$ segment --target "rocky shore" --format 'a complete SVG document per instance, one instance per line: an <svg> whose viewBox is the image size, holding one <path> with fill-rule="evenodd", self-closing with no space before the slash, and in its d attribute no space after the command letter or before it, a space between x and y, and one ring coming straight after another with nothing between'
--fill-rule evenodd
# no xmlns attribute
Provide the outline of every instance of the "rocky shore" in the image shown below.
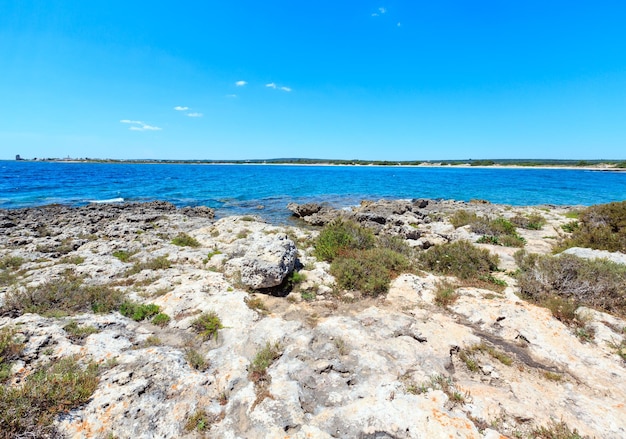
<svg viewBox="0 0 626 439"><path fill-rule="evenodd" d="M522 248L531 255L551 255L556 242L570 231L572 207L546 206L515 207L478 202L420 200L368 201L349 211L316 204L288 205L296 225L272 225L253 215L216 219L211 208L178 208L168 203L93 205L76 208L60 206L0 211L0 331L5 331L4 345L16 346L10 354L0 352L0 400L0 437L141 438L494 438L568 437L626 438L626 323L618 311L580 306L574 311L581 325L574 327L544 307L521 297L517 274L522 260L516 253ZM370 230L377 239L394 237L409 251L410 269L394 271L386 294L370 294L339 287L330 262L315 253L321 228L340 219ZM36 419L21 436L10 436L17 413L9 392L24 386L40 371L64 358L73 358L83 369L98 366L94 390L80 403L56 412L49 426ZM480 285L422 268L418 255L461 240L498 257L496 266ZM454 224L459 212L474 218L502 218L501 224L532 218L543 218L538 227L516 228L517 247L507 246L474 226ZM603 258L625 265L623 253L570 248L567 257L590 259ZM454 300L443 304L438 294L443 282L453 283ZM78 297L92 297L86 309Z"/></svg>

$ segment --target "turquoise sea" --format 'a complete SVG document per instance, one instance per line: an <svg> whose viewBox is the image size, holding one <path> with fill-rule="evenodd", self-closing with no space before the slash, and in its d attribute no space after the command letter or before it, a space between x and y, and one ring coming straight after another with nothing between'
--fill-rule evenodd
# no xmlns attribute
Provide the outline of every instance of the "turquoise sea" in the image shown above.
<svg viewBox="0 0 626 439"><path fill-rule="evenodd" d="M120 164L0 161L0 208L8 209L37 206L54 203L81 205L91 202L107 202L165 200L180 206L208 206L216 209L219 216L244 213L258 214L273 222L282 222L290 215L285 206L290 202L327 202L338 207L357 205L362 199L399 198L422 198L463 200L478 199L515 205L553 204L558 205L587 205L626 200L626 173L577 170L524 168L518 169L439 167L238 165L162 164Z"/></svg>

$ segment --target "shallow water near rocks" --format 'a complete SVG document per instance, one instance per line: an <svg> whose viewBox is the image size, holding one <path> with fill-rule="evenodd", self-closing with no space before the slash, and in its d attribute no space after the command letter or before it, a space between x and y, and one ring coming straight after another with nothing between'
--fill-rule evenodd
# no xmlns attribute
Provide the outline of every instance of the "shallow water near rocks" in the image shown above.
<svg viewBox="0 0 626 439"><path fill-rule="evenodd" d="M347 166L148 164L131 164L24 162L2 161L0 165L0 208L23 208L55 203L81 206L90 202L133 202L157 200L169 201L178 206L208 206L216 209L219 216L255 213L274 223L285 222L291 213L285 208L288 202L327 202L336 207L356 205L363 199L398 198L421 198L462 200L483 199L491 202L515 205L589 205L626 199L626 173L560 169L504 169L492 168Z"/></svg>

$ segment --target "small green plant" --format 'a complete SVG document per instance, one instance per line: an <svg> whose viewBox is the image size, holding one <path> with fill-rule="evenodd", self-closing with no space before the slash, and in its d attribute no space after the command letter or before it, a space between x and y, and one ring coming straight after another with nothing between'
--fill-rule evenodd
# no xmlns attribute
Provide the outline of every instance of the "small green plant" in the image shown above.
<svg viewBox="0 0 626 439"><path fill-rule="evenodd" d="M205 264L209 262L210 261L212 257L223 253L218 249L216 247L215 249L208 253L207 256L203 262Z"/></svg>
<svg viewBox="0 0 626 439"><path fill-rule="evenodd" d="M372 232L354 222L341 219L337 219L325 226L320 233L314 244L315 254L318 259L329 262L336 258L342 252L350 250L363 250L373 248L375 243L375 239Z"/></svg>
<svg viewBox="0 0 626 439"><path fill-rule="evenodd" d="M158 313L153 317L151 322L156 325L162 327L167 326L171 320L170 316L164 313Z"/></svg>
<svg viewBox="0 0 626 439"><path fill-rule="evenodd" d="M213 311L204 312L192 322L191 327L200 335L203 340L208 340L213 338L217 341L218 335L218 331L224 328L224 327L217 313Z"/></svg>
<svg viewBox="0 0 626 439"><path fill-rule="evenodd" d="M571 221L562 225L561 224L561 229L566 232L569 233L574 233L579 227L579 222L577 221Z"/></svg>
<svg viewBox="0 0 626 439"><path fill-rule="evenodd" d="M481 352L489 354L492 358L496 359L501 363L510 367L513 363L513 359L506 354L485 343L479 343L468 348L467 350L471 355L477 352Z"/></svg>
<svg viewBox="0 0 626 439"><path fill-rule="evenodd" d="M206 371L209 367L209 363L203 355L202 355L196 350L190 347L185 349L185 358L188 363L192 368L201 371Z"/></svg>
<svg viewBox="0 0 626 439"><path fill-rule="evenodd" d="M189 416L185 424L185 429L187 432L198 431L202 432L210 428L212 420L204 409L197 409L193 414Z"/></svg>
<svg viewBox="0 0 626 439"><path fill-rule="evenodd" d="M237 233L236 238L239 239L243 239L247 238L250 232L251 231L247 229L243 229L243 230Z"/></svg>
<svg viewBox="0 0 626 439"><path fill-rule="evenodd" d="M189 235L185 233L182 232L172 239L172 244L179 246L185 246L192 247L196 248L201 246L200 242L196 239Z"/></svg>
<svg viewBox="0 0 626 439"><path fill-rule="evenodd" d="M123 316L131 318L136 321L141 321L149 318L158 314L159 314L160 310L159 306L154 304L139 304L134 302L128 301L124 301L120 306L119 311Z"/></svg>
<svg viewBox="0 0 626 439"><path fill-rule="evenodd" d="M350 351L344 339L340 337L336 337L333 341L335 346L337 349L340 355L347 355Z"/></svg>
<svg viewBox="0 0 626 439"><path fill-rule="evenodd" d="M250 222L255 221L255 218L251 216L243 216L242 218L241 216L241 221Z"/></svg>
<svg viewBox="0 0 626 439"><path fill-rule="evenodd" d="M244 301L249 308L258 312L261 314L268 314L269 310L263 301L260 297L248 297L244 299Z"/></svg>
<svg viewBox="0 0 626 439"><path fill-rule="evenodd" d="M300 292L301 296L301 298L305 301L310 302L315 300L317 295L316 296L316 292L312 290L305 290Z"/></svg>
<svg viewBox="0 0 626 439"><path fill-rule="evenodd" d="M71 340L79 342L83 340L90 335L100 332L98 328L88 325L79 326L76 321L72 320L70 323L66 324L63 328L66 332Z"/></svg>
<svg viewBox="0 0 626 439"><path fill-rule="evenodd" d="M445 308L453 304L457 300L459 296L456 290L457 286L447 281L441 281L436 284L436 286L434 302L441 307Z"/></svg>
<svg viewBox="0 0 626 439"><path fill-rule="evenodd" d="M477 361L472 354L465 350L461 350L459 353L459 357L464 363L468 369L472 372L477 372L481 369Z"/></svg>
<svg viewBox="0 0 626 439"><path fill-rule="evenodd" d="M279 342L270 343L269 340L260 351L259 350L251 362L248 368L250 379L254 382L260 381L266 378L267 374L267 370L282 354L282 347Z"/></svg>
<svg viewBox="0 0 626 439"><path fill-rule="evenodd" d="M10 372L14 361L18 359L24 347L24 345L16 340L17 331L13 327L5 326L0 331L0 383L4 382L10 375Z"/></svg>
<svg viewBox="0 0 626 439"><path fill-rule="evenodd" d="M491 274L487 274L489 275L485 275L479 276L479 279L489 283L491 283L497 286L503 287L507 287L507 282L498 278L497 278Z"/></svg>
<svg viewBox="0 0 626 439"><path fill-rule="evenodd" d="M129 262L129 260L133 255L137 253L138 252L131 252L124 250L116 250L118 251L114 251L112 255L124 263Z"/></svg>
<svg viewBox="0 0 626 439"><path fill-rule="evenodd" d="M81 256L76 255L74 256L67 256L61 259L59 263L78 265L82 264L85 260L85 258Z"/></svg>
<svg viewBox="0 0 626 439"><path fill-rule="evenodd" d="M156 270L167 269L171 268L172 264L167 255L163 255L143 262L137 262L124 274L128 276L132 275L137 274L144 270Z"/></svg>

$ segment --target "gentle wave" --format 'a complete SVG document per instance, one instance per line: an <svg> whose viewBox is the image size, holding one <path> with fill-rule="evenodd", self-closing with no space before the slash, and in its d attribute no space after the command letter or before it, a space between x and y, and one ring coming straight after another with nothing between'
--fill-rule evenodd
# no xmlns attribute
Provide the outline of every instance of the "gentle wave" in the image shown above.
<svg viewBox="0 0 626 439"><path fill-rule="evenodd" d="M100 200L91 200L87 201L90 203L101 204L118 203L121 203L125 201L125 199L120 197L116 198Z"/></svg>

